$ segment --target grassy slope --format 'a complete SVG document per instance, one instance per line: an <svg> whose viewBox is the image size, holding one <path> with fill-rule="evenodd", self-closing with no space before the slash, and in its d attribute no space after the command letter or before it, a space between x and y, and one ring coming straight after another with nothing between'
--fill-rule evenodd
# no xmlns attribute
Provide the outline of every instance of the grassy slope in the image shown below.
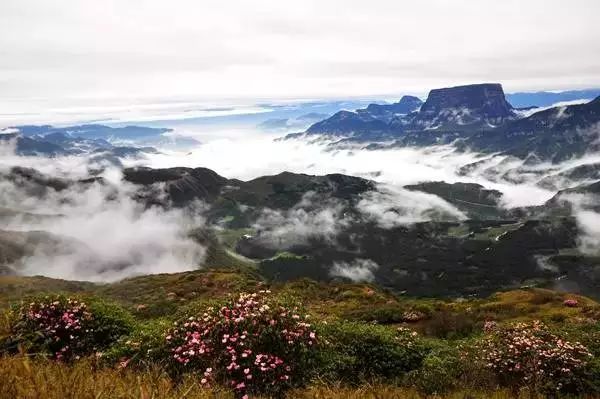
<svg viewBox="0 0 600 399"><path fill-rule="evenodd" d="M500 322L529 319L541 319L557 325L567 325L600 319L600 304L588 298L541 289L532 289L503 292L484 299L455 300L451 301L397 296L367 284L326 284L305 279L292 282L269 285L270 289L276 293L297 297L315 318L334 318L371 321L367 317L380 317L382 323L390 323L390 328L402 323L427 335L438 337L446 335L448 329L460 329L465 318L478 324L491 318ZM135 277L111 284L98 285L82 282L72 282L41 277L16 277L0 276L0 307L4 308L10 302L18 301L24 295L42 292L76 292L80 294L92 294L115 300L131 310L140 319L174 315L181 308L206 299L223 297L242 291L254 291L268 286L252 268L209 269L182 273ZM159 398L233 398L228 392L208 391L199 387L197 381L190 377L177 385L160 370L136 371L94 367L93 361L88 360L68 366L40 359L0 356L0 399L9 398L138 398L142 399ZM426 398L413 389L394 386L365 384L354 388L316 384L307 389L291 392L287 398L357 399ZM509 391L501 390L492 392L459 390L436 398L496 398L501 399L514 397ZM422 318L408 322L398 321L395 317L409 312L421 314ZM564 298L576 298L580 306L572 308L563 305ZM534 397L524 393L523 397Z"/></svg>
<svg viewBox="0 0 600 399"><path fill-rule="evenodd" d="M233 395L227 392L202 389L194 378L189 378L177 384L158 370L142 372L104 368L95 369L94 364L87 361L78 362L73 367L54 362L17 357L0 358L0 399L28 398L59 399L71 398L76 399L152 399L178 399L182 398L197 399L234 399ZM413 399L426 398L415 390L382 385L367 385L357 388L315 386L307 389L290 392L286 398L293 399L396 399L400 398ZM515 397L507 391L500 390L492 392L462 391L434 397L451 399L478 398L510 399ZM522 398L537 399L542 397L527 395L523 393Z"/></svg>
<svg viewBox="0 0 600 399"><path fill-rule="evenodd" d="M0 276L0 307L4 307L26 295L43 292L76 292L82 294L94 294L117 301L141 318L148 318L171 315L175 311L196 301L225 297L240 292L252 292L269 286L274 292L296 297L315 317L375 321L385 324L409 323L414 328L426 331L429 324L443 322L440 318L448 315L466 317L475 322L488 320L507 321L540 319L549 323L580 322L591 319L600 319L600 304L589 298L537 288L502 292L483 299L445 300L397 296L368 284L321 283L306 279L291 282L268 285L250 268L210 268L190 272L142 276L126 279L115 283L98 285L84 282L73 282L42 277L28 277ZM562 305L565 298L576 298L580 306L572 308ZM415 321L403 320L402 315L411 312L421 315Z"/></svg>

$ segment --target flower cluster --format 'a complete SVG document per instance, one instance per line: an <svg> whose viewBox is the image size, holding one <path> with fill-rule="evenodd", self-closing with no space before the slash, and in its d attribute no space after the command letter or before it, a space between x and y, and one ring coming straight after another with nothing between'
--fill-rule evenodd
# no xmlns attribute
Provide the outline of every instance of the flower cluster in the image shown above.
<svg viewBox="0 0 600 399"><path fill-rule="evenodd" d="M19 335L30 335L34 337L28 342L35 342L39 347L48 349L56 360L68 360L79 357L85 349L84 341L87 334L93 331L91 324L93 317L85 303L75 299L58 297L54 298L47 297L43 300L35 301L21 307L18 313L18 320L13 329L13 333Z"/></svg>
<svg viewBox="0 0 600 399"><path fill-rule="evenodd" d="M402 320L406 322L417 322L423 320L427 318L427 316L421 312L413 310L409 310L411 311L405 311L402 315Z"/></svg>
<svg viewBox="0 0 600 399"><path fill-rule="evenodd" d="M410 348L414 347L417 343L418 332L405 327L398 327L396 330L395 340L399 343L405 347Z"/></svg>
<svg viewBox="0 0 600 399"><path fill-rule="evenodd" d="M263 291L251 294L242 294L235 300L221 307L210 307L200 314L175 323L174 327L167 332L165 338L172 357L176 363L185 370L201 372L201 383L206 386L214 382L222 383L231 388L241 397L253 392L279 392L301 382L302 362L315 345L317 336L307 321L307 316L301 314L297 308L284 306L269 298L270 291Z"/></svg>
<svg viewBox="0 0 600 399"><path fill-rule="evenodd" d="M577 307L578 305L578 301L575 299L567 299L563 301L563 305L569 307Z"/></svg>
<svg viewBox="0 0 600 399"><path fill-rule="evenodd" d="M484 323L483 327L483 331L486 333L491 333L495 331L498 327L498 323L492 320L486 320Z"/></svg>
<svg viewBox="0 0 600 399"><path fill-rule="evenodd" d="M583 368L591 356L587 348L578 342L572 343L561 338L550 332L545 325L538 321L528 323L518 323L508 327L500 328L496 327L489 329L479 348L479 358L487 368L494 372L502 382L509 386L514 387L528 386L536 390L543 389L564 390L574 383L576 373Z"/></svg>

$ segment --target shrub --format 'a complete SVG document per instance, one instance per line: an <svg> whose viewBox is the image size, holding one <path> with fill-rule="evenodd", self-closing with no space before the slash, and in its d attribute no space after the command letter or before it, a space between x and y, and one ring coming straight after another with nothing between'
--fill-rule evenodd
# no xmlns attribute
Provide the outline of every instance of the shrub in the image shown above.
<svg viewBox="0 0 600 399"><path fill-rule="evenodd" d="M453 339L466 337L482 329L473 316L465 313L452 312L446 311L438 311L432 315L425 327L425 332L427 335L434 336L438 338Z"/></svg>
<svg viewBox="0 0 600 399"><path fill-rule="evenodd" d="M559 392L577 392L581 390L582 374L592 355L587 348L578 342L569 342L550 332L545 325L538 321L534 321L530 323L519 323L508 327L491 329L476 348L479 352L477 356L483 366L494 372L498 379L503 385L515 389L526 386L533 391Z"/></svg>
<svg viewBox="0 0 600 399"><path fill-rule="evenodd" d="M174 368L180 372L195 372L201 374L200 384L207 386L215 382L223 384L233 389L239 397L245 397L250 393L267 393L275 396L280 395L288 388L303 385L306 381L316 342L316 335L306 318L298 308L269 297L269 290L253 294L242 294L235 300L230 301L221 307L207 307L204 312L176 322L173 328L167 331L165 338L167 347L175 364Z"/></svg>
<svg viewBox="0 0 600 399"><path fill-rule="evenodd" d="M453 390L459 386L462 373L464 368L462 359L456 346L450 346L439 343L424 359L420 368L407 374L406 381L407 385L416 387L420 391L429 394L442 394Z"/></svg>
<svg viewBox="0 0 600 399"><path fill-rule="evenodd" d="M171 322L161 319L157 319L136 326L130 334L122 337L103 353L102 360L103 363L111 366L117 364L119 368L132 367L136 367L146 369L153 369L157 365L168 366L168 363L164 361L170 357L170 352L167 350L164 339L164 331L171 326Z"/></svg>
<svg viewBox="0 0 600 399"><path fill-rule="evenodd" d="M565 299L563 302L564 306L571 307L577 307L578 305L578 301L575 299Z"/></svg>
<svg viewBox="0 0 600 399"><path fill-rule="evenodd" d="M33 298L12 309L9 315L9 330L10 336L2 342L2 346L10 352L15 352L20 349L30 353L37 353L47 355L57 360L68 361L103 350L123 336L131 331L133 324L131 316L120 307L92 298L85 302L78 298L57 295Z"/></svg>
<svg viewBox="0 0 600 399"><path fill-rule="evenodd" d="M323 378L333 381L341 381L353 384L357 384L365 380L399 378L405 373L420 367L423 359L427 352L427 348L416 333L404 328L394 329L388 327L363 323L343 321L320 325L319 331L322 341L320 356L320 368L319 373Z"/></svg>

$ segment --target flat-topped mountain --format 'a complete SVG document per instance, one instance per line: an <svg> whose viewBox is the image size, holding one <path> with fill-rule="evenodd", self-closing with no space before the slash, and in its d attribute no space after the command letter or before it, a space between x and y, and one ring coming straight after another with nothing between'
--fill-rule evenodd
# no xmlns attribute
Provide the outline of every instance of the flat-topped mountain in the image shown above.
<svg viewBox="0 0 600 399"><path fill-rule="evenodd" d="M532 114L517 112L506 99L502 86L495 83L484 83L431 90L426 101L417 109L418 99L409 98L404 101L415 106L415 111L404 114L397 113L390 119L391 111L395 105L372 105L354 112L342 111L310 127L304 134L314 134L342 136L348 141L371 143L383 142L387 147L391 141L393 146L424 146L444 144L455 144L458 148L491 153L502 153L524 159L533 157L537 160L558 162L600 149L597 132L600 121L600 97L587 103L543 109ZM288 137L293 138L300 136L296 134Z"/></svg>
<svg viewBox="0 0 600 399"><path fill-rule="evenodd" d="M459 126L463 125L480 124L497 125L515 116L511 105L507 102L501 84L479 84L437 89L431 90L426 101L409 125L411 129L420 128L432 128L445 127L449 124Z"/></svg>
<svg viewBox="0 0 600 399"><path fill-rule="evenodd" d="M494 118L499 117L508 117L512 115L512 106L506 101L503 89L501 85L496 83L486 83L484 84L478 84L436 89L431 90L426 101L421 108L421 113L439 113L452 108L464 108L478 112L483 115Z"/></svg>
<svg viewBox="0 0 600 399"><path fill-rule="evenodd" d="M424 104L417 97L405 96L397 103L384 105L374 103L363 109L359 109L354 112L346 111L341 111L329 118L313 125L308 129L307 133L347 135L358 135L367 139L385 133L392 136L401 136L403 132L436 129L445 130L449 129L460 130L470 129L482 126L488 128L501 124L516 117L513 107L507 102L501 84L486 83L431 90Z"/></svg>

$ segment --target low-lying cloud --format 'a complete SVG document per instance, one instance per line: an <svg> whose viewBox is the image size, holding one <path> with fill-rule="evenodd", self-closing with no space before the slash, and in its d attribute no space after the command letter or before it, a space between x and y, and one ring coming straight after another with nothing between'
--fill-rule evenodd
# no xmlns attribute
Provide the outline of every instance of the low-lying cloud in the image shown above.
<svg viewBox="0 0 600 399"><path fill-rule="evenodd" d="M348 226L350 219L344 215L344 205L339 201L330 200L321 202L314 192L306 192L301 201L289 210L282 210L264 209L255 223L254 228L260 231L260 239L262 243L270 247L280 249L287 249L296 245L307 245L310 239L323 239L329 241L333 241L342 228Z"/></svg>
<svg viewBox="0 0 600 399"><path fill-rule="evenodd" d="M148 208L132 199L135 188L120 180L120 170L108 170L102 176L105 179L90 183L73 183L66 188L58 190L51 187L33 194L31 186L18 181L14 182L5 179L0 182L0 207L5 211L0 213L6 238L42 231L50 234L37 241L35 247L11 265L18 273L29 275L41 275L74 280L111 281L135 275L192 270L201 264L206 250L187 235L190 229L203 225L203 220L193 208L167 210L156 207ZM22 163L43 168L48 159L21 157ZM67 170L57 167L55 171L61 176L71 176ZM0 172L11 173L7 167L2 165ZM56 163L65 163L64 158Z"/></svg>
<svg viewBox="0 0 600 399"><path fill-rule="evenodd" d="M348 279L354 282L371 282L375 280L374 272L379 268L378 264L369 259L359 259L361 258L353 260L352 262L334 262L330 272L331 277L340 277Z"/></svg>
<svg viewBox="0 0 600 399"><path fill-rule="evenodd" d="M378 190L364 194L362 198L357 205L357 209L368 218L372 219L384 228L389 228L437 219L452 220L461 220L467 218L465 214L444 200L437 196L421 192L403 189L388 185L379 185Z"/></svg>

